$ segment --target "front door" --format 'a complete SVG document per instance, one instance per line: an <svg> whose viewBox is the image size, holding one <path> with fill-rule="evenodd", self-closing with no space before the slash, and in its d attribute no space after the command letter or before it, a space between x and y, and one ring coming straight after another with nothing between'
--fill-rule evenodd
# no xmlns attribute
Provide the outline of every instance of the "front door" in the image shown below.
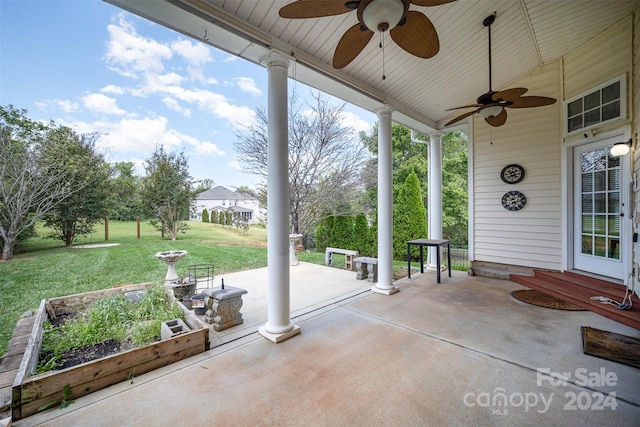
<svg viewBox="0 0 640 427"><path fill-rule="evenodd" d="M573 194L574 198L573 266L575 269L624 280L628 270L624 265L630 242L627 222L625 217L628 213L626 207L628 193L629 155L620 157L611 156L609 150L614 143L621 141L618 137L606 139L575 147L573 156L574 174Z"/></svg>

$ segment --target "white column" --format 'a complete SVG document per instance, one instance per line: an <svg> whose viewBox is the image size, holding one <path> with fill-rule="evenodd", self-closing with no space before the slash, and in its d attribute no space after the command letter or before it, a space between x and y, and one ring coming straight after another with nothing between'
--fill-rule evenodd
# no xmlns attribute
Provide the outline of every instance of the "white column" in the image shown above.
<svg viewBox="0 0 640 427"><path fill-rule="evenodd" d="M393 196L392 192L393 176L392 153L392 130L391 121L392 109L385 107L377 112L378 120L378 282L371 290L388 296L399 290L393 284Z"/></svg>
<svg viewBox="0 0 640 427"><path fill-rule="evenodd" d="M442 143L440 134L429 135L430 139L429 150L429 159L428 172L429 170L428 195L429 212L428 233L430 239L442 239ZM429 261L428 268L433 269L441 267L436 265L437 257L437 251L441 249L434 246L429 249Z"/></svg>
<svg viewBox="0 0 640 427"><path fill-rule="evenodd" d="M272 51L264 59L268 72L268 113L267 172L268 261L267 272L267 323L258 329L261 334L275 343L280 342L299 333L301 328L293 324L290 318L289 234L288 157L288 105L287 78L289 61L286 56Z"/></svg>

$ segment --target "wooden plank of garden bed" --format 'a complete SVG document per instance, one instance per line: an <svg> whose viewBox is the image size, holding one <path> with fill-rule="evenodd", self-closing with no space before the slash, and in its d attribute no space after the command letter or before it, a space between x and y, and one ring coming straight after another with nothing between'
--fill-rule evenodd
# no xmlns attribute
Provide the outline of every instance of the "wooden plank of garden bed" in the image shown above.
<svg viewBox="0 0 640 427"><path fill-rule="evenodd" d="M44 321L46 320L47 316L45 305L46 300L43 299L35 316L33 327L18 370L15 377L12 387L12 417L15 419L20 419L21 405L21 384L35 368L38 362L42 339Z"/></svg>
<svg viewBox="0 0 640 427"><path fill-rule="evenodd" d="M154 286L152 282L116 287L84 293L76 294L49 299L48 302L54 310L57 315L69 311L73 312L79 308L83 308L87 306L92 302L102 298L106 296L141 290Z"/></svg>
<svg viewBox="0 0 640 427"><path fill-rule="evenodd" d="M53 401L60 402L63 398L62 390L66 385L70 385L72 398L80 397L109 386L126 380L131 375L139 375L205 351L205 346L208 329L201 329L184 334L172 339L160 342L112 356L59 371L39 375L28 378L23 382L21 389L21 418L37 413L39 407Z"/></svg>

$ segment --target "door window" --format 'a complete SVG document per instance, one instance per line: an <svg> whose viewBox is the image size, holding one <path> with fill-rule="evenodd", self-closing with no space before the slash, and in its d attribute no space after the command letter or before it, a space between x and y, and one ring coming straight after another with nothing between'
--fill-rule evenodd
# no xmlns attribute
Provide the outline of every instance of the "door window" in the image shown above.
<svg viewBox="0 0 640 427"><path fill-rule="evenodd" d="M608 148L601 148L593 151L583 152L581 156L582 179L581 188L581 220L582 254L620 260L621 191L621 175L620 158L610 156Z"/></svg>

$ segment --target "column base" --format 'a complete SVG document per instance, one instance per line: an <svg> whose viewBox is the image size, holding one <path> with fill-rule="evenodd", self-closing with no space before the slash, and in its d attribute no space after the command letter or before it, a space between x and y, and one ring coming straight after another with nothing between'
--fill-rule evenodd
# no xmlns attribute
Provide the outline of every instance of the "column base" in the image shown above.
<svg viewBox="0 0 640 427"><path fill-rule="evenodd" d="M264 337L277 344L294 336L301 332L300 326L294 324L293 328L286 332L277 334L266 331L265 327L263 326L259 328L258 332Z"/></svg>
<svg viewBox="0 0 640 427"><path fill-rule="evenodd" d="M382 289L375 286L374 286L370 289L374 292L379 293L385 295L391 295L397 292L399 292L399 289L396 287L395 286L390 289Z"/></svg>

